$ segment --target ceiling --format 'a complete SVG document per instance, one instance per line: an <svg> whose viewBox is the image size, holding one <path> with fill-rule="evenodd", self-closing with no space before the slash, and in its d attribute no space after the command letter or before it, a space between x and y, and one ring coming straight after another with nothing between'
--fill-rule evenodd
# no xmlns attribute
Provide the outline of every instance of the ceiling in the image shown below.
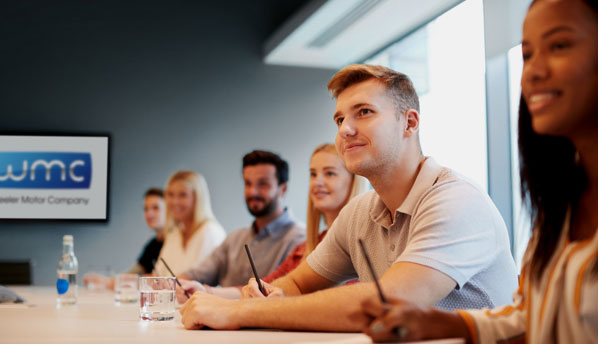
<svg viewBox="0 0 598 344"><path fill-rule="evenodd" d="M267 41L264 47L264 63L273 64L336 69L351 63L360 62L440 15L464 0L312 0L285 22Z"/></svg>

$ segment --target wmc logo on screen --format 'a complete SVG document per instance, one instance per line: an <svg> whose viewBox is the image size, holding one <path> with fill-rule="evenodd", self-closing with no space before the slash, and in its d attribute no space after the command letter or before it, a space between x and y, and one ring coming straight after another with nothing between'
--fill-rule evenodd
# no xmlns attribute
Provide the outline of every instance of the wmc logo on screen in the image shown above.
<svg viewBox="0 0 598 344"><path fill-rule="evenodd" d="M91 180L92 168L91 153L51 152L0 152L0 188L55 189L89 189Z"/></svg>

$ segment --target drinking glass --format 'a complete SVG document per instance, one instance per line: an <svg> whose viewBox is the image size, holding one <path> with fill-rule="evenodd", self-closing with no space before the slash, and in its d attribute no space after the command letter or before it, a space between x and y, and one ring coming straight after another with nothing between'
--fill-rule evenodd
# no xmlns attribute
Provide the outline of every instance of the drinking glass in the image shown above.
<svg viewBox="0 0 598 344"><path fill-rule="evenodd" d="M135 274L130 274L125 273L116 275L114 288L115 292L115 301L117 304L124 303L133 303L137 301L139 296L138 288L139 284L139 276Z"/></svg>
<svg viewBox="0 0 598 344"><path fill-rule="evenodd" d="M89 265L86 272L83 277L84 284L89 292L94 293L101 293L106 291L109 287L109 281L113 276L113 272L109 266L101 267Z"/></svg>
<svg viewBox="0 0 598 344"><path fill-rule="evenodd" d="M174 319L175 313L175 297L176 283L174 277L142 277L140 280L140 317L144 320L155 321L170 320Z"/></svg>

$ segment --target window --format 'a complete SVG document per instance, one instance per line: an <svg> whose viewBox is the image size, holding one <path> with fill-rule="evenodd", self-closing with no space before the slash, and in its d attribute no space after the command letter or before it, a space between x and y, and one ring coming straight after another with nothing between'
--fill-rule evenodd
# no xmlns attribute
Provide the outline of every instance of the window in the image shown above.
<svg viewBox="0 0 598 344"><path fill-rule="evenodd" d="M473 180L487 192L487 142L485 88L485 64L483 10L481 0L467 0L365 61L369 64L380 64L409 75L412 79L420 97L421 123L420 138L424 154L432 156L441 164L454 169Z"/></svg>

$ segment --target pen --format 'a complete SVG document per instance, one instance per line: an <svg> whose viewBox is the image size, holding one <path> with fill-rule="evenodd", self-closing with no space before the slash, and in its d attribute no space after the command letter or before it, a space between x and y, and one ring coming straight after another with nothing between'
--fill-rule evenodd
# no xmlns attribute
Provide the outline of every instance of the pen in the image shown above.
<svg viewBox="0 0 598 344"><path fill-rule="evenodd" d="M183 288L180 282L168 265L165 260L161 257L160 258L160 259L172 276L173 277L174 277L176 282L181 288L184 292L187 297L190 298L190 296L188 292Z"/></svg>
<svg viewBox="0 0 598 344"><path fill-rule="evenodd" d="M261 293L265 296L267 296L267 294L262 284L255 265L250 248L246 243L245 245L245 249L251 265L258 287Z"/></svg>
<svg viewBox="0 0 598 344"><path fill-rule="evenodd" d="M366 250L365 245L362 239L358 239L361 249L367 264L370 272L375 284L378 291L379 297L382 303L389 305L389 303L382 290L372 264ZM400 338L398 339L403 339L407 334L407 329L403 327L398 327L393 329L393 332ZM373 331L383 331L384 326L380 323L376 323L372 328Z"/></svg>

